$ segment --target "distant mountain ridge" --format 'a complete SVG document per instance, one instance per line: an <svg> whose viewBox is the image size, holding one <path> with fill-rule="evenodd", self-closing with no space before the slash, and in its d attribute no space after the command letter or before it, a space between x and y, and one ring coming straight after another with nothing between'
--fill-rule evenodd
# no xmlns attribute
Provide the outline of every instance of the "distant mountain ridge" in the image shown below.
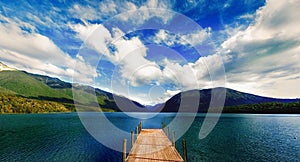
<svg viewBox="0 0 300 162"><path fill-rule="evenodd" d="M78 105L85 111L100 111L99 106L100 106L102 110L113 111L145 111L145 107L141 104L137 102L130 100L125 97L119 96L103 90L89 86L75 83L69 83L56 78L43 75L29 73L25 71L20 71L10 68L1 62L0 65L4 70L0 71L0 94L5 95L10 95L39 100L56 102L64 104L66 107L72 111L75 111L75 107L74 102ZM119 102L117 106L116 100Z"/></svg>
<svg viewBox="0 0 300 162"><path fill-rule="evenodd" d="M64 88L72 88L72 84L70 83L65 82L57 78L55 78L43 75L29 73L25 71L24 72L24 73L36 79L37 80L42 82L50 87L55 89Z"/></svg>
<svg viewBox="0 0 300 162"><path fill-rule="evenodd" d="M221 87L217 88L210 89L196 90L192 90L178 93L172 97L163 104L159 106L158 111L167 112L178 112L180 108L188 112L193 111L188 109L189 105L183 105L180 103L184 100L196 101L200 101L198 107L198 112L207 112L208 109L210 105L212 91L215 90L221 90L226 91L226 95L224 105L226 107L231 107L243 105L259 104L268 103L282 103L299 102L300 100L300 99L280 99L260 96L247 93L241 92L231 89ZM200 94L199 98L195 98L195 97L196 96L191 94L196 93ZM300 111L300 106L299 109Z"/></svg>
<svg viewBox="0 0 300 162"><path fill-rule="evenodd" d="M122 96L115 95L109 92L107 92L98 88L90 87L92 86L83 85L75 83L71 84L72 83L65 82L57 78L53 78L48 76L33 74L25 72L26 73L32 77L42 82L52 88L57 89L69 89L73 91L74 94L78 91L83 91L84 95L88 95L91 99L93 95L96 95L98 102L97 104L100 104L100 108L101 107L112 109L116 111L127 111L131 112L138 111L146 111L143 105L135 101L133 101ZM83 100L79 97L75 97L76 101L81 101ZM119 104L118 106L116 102L114 101L117 100ZM90 104L96 104L91 101Z"/></svg>
<svg viewBox="0 0 300 162"><path fill-rule="evenodd" d="M31 99L55 102L62 104L71 111L75 111L75 107L74 102L83 109L77 109L84 111L100 111L98 105L105 111L143 112L151 112L155 111L168 112L178 112L180 108L184 112L194 112L191 108L190 104L182 104L183 100L194 104L198 107L197 112L207 112L210 104L212 90L221 90L226 91L226 95L223 112L230 112L263 113L267 111L260 112L259 109L264 109L263 105L268 107L272 106L283 107L289 107L292 113L300 113L300 99L280 99L260 96L242 92L226 88L220 88L197 90L192 90L178 93L169 99L164 103L162 103L152 106L146 106L122 96L115 95L111 93L90 86L73 83L68 83L57 78L36 74L29 73L24 71L19 71L9 67L4 64L0 63L0 75L0 95L18 96ZM283 113L288 110L279 110ZM195 93L199 95L197 99ZM286 104L292 102L296 104ZM74 96L76 100L74 101Z"/></svg>
<svg viewBox="0 0 300 162"><path fill-rule="evenodd" d="M16 69L9 67L6 65L0 62L0 72L3 71L16 71Z"/></svg>

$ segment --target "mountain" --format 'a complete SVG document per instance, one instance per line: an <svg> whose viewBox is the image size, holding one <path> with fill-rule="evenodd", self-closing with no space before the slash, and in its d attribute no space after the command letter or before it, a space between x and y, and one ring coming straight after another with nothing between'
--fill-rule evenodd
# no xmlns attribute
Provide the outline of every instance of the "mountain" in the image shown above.
<svg viewBox="0 0 300 162"><path fill-rule="evenodd" d="M232 89L224 88L213 88L215 89L192 90L179 93L172 97L163 104L159 106L159 108L155 111L168 112L176 112L181 111L188 112L192 112L195 110L191 110L191 107L198 107L197 112L207 113L211 99L212 91L226 92L226 96L225 99L223 112L231 113L232 112L255 113L263 113L268 111L262 110L271 106L271 105L275 105L280 106L279 105L288 107L292 105L296 105L295 111L300 113L300 99L281 99L265 97L251 94L237 91ZM273 110L267 110L270 112L276 113L279 111ZM289 110L280 110L281 114ZM197 102L198 100L199 105L191 105L196 102ZM261 107L261 109L255 109L252 107ZM219 97L221 96L216 96ZM243 109L246 108L248 109Z"/></svg>
<svg viewBox="0 0 300 162"><path fill-rule="evenodd" d="M155 111L166 112L178 112L179 110L183 112L207 112L211 99L212 91L226 92L226 95L223 112L228 113L300 113L300 99L279 99L260 96L225 88L220 88L197 90L192 90L179 93L172 97L164 103L159 104L152 106L145 106L137 102L131 100L123 96L115 95L109 92L104 91L100 89L85 85L65 82L57 78L20 71L9 67L0 62L0 112L19 113L37 112L68 111L76 111L74 103L75 101L77 107L77 111L100 111L99 107L100 105L102 111L146 112L151 112ZM217 101L220 101L221 93L217 93ZM30 105L35 105L33 110ZM194 106L197 110L191 110ZM47 109L47 107L51 107L51 109Z"/></svg>
<svg viewBox="0 0 300 162"><path fill-rule="evenodd" d="M14 92L19 95L26 97L36 98L41 97L58 98L62 98L71 99L70 96L69 96L54 89L31 77L25 73L21 71L1 71L0 74L0 88L8 90Z"/></svg>
<svg viewBox="0 0 300 162"><path fill-rule="evenodd" d="M16 71L16 69L9 67L6 65L0 62L0 71Z"/></svg>
<svg viewBox="0 0 300 162"><path fill-rule="evenodd" d="M57 89L66 93L73 97L74 96L76 101L80 104L84 104L89 106L90 107L84 106L84 110L90 111L94 111L97 107L98 106L94 104L100 104L98 105L102 108L110 109L116 111L123 111L130 112L141 111L145 111L144 106L141 104L135 101L133 101L125 97L120 96L112 94L112 93L104 91L100 89L85 85L75 83L73 84L66 82L63 81L57 78L53 78L48 76L33 74L25 72L28 75L54 89ZM96 95L96 100L95 98Z"/></svg>
<svg viewBox="0 0 300 162"><path fill-rule="evenodd" d="M39 105L46 104L39 101L46 101L58 103L62 104L71 111L75 111L75 107L74 102L84 111L100 111L99 106L101 107L102 111L145 111L144 106L134 101L129 100L125 97L120 96L104 91L100 89L85 85L77 84L76 83L72 84L61 80L57 78L42 75L34 74L23 71L19 71L15 69L11 68L0 62L0 103L5 103L9 105L5 107L13 107L21 104L12 104L11 98L12 99L23 104L24 106L24 101L36 102L38 106ZM29 111L27 107L24 111L25 112ZM114 102L118 100L118 103ZM59 110L63 110L61 107ZM33 110L36 112L37 110Z"/></svg>
<svg viewBox="0 0 300 162"><path fill-rule="evenodd" d="M55 89L72 88L72 84L70 83L65 82L60 80L60 79L47 76L36 74L29 73L24 71L24 73L33 78L45 84L50 87Z"/></svg>

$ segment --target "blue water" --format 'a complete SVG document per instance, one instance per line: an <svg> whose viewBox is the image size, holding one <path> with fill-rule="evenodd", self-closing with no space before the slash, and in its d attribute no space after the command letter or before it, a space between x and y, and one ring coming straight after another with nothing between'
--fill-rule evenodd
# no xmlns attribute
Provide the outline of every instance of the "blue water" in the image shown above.
<svg viewBox="0 0 300 162"><path fill-rule="evenodd" d="M193 123L180 139L176 142L176 146L180 153L182 153L181 142L182 138L186 139L188 152L188 160L197 162L200 161L296 161L300 159L300 115L260 115L238 114L223 114L213 131L206 138L202 139L198 138L199 132L204 119L204 114L198 114ZM121 161L122 154L110 148L98 141L97 137L89 133L82 124L77 113L67 113L63 114L18 114L0 115L0 161ZM119 113L106 113L105 115L116 127L125 132L130 132L142 120L144 128L160 128L161 122L170 123L173 119L175 114L160 114L148 119L146 114L141 114L138 119L129 117L125 114ZM123 137L117 138L122 135L111 133L111 129L104 129L102 124L94 122L95 133L106 138L108 142L116 143L116 148L121 147ZM93 113L86 113L85 115L92 123L97 116ZM183 114L179 117L183 119L191 117L187 114ZM97 130L98 126L103 129Z"/></svg>

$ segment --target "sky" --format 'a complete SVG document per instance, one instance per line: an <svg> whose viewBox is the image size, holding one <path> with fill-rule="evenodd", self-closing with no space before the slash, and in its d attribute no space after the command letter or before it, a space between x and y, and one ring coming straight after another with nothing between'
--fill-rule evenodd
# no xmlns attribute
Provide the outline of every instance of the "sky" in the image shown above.
<svg viewBox="0 0 300 162"><path fill-rule="evenodd" d="M113 1L105 0L101 1L91 0L46 0L42 1L26 0L20 1L0 0L0 61L12 67L33 73L57 77L65 81L80 83L93 86L117 94L122 95L146 105L161 103L177 93L192 89L203 89L217 87L224 87L264 96L280 98L300 98L300 22L298 17L300 9L300 0L277 1L273 0L209 0L165 1L151 0Z"/></svg>

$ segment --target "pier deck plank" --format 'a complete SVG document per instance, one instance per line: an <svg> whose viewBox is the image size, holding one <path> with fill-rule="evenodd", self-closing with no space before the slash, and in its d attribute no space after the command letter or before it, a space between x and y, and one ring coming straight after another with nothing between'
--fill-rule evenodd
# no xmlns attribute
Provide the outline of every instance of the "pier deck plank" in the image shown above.
<svg viewBox="0 0 300 162"><path fill-rule="evenodd" d="M129 153L127 160L127 162L155 162L164 161L183 162L183 159L172 144L172 143L163 131L162 129L142 129L135 142L134 145Z"/></svg>

